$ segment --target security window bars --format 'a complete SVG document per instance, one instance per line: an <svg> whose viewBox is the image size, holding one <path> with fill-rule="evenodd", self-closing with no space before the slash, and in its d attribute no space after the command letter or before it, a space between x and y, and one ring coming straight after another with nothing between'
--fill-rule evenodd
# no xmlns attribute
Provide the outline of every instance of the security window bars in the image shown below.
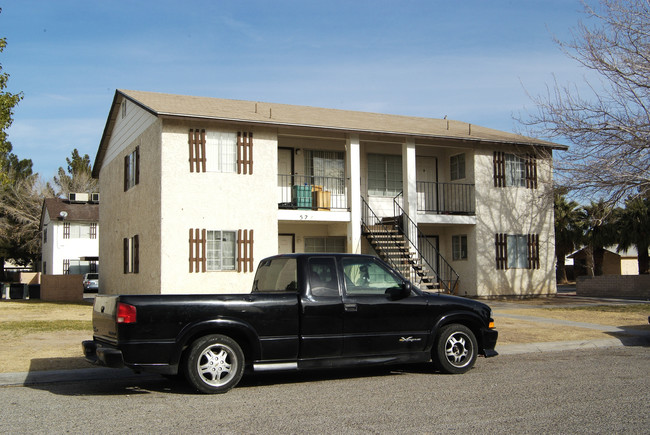
<svg viewBox="0 0 650 435"><path fill-rule="evenodd" d="M402 191L402 161L401 156L391 155L368 154L368 191L370 195L381 196L394 196Z"/></svg>
<svg viewBox="0 0 650 435"><path fill-rule="evenodd" d="M208 131L206 145L206 171L211 172L236 172L237 154L237 134L228 132Z"/></svg>
<svg viewBox="0 0 650 435"><path fill-rule="evenodd" d="M225 271L252 272L254 268L253 245L253 230L226 231L191 228L189 232L189 273L201 273L209 271Z"/></svg>
<svg viewBox="0 0 650 435"><path fill-rule="evenodd" d="M207 230L206 251L207 271L235 270L235 241L236 239L234 231L219 231Z"/></svg>
<svg viewBox="0 0 650 435"><path fill-rule="evenodd" d="M208 131L204 129L190 129L188 137L190 172L214 172L248 174L253 174L253 132L240 132Z"/></svg>

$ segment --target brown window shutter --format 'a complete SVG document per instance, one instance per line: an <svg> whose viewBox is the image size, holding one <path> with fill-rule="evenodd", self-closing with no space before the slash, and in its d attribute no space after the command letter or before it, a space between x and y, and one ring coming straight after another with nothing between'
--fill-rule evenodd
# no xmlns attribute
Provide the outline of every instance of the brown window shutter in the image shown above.
<svg viewBox="0 0 650 435"><path fill-rule="evenodd" d="M206 134L205 129L190 129L189 132L188 142L189 146L189 156L190 172L206 172Z"/></svg>
<svg viewBox="0 0 650 435"><path fill-rule="evenodd" d="M70 239L70 226L71 226L70 222L64 222L63 227L63 238L66 239Z"/></svg>
<svg viewBox="0 0 650 435"><path fill-rule="evenodd" d="M253 240L254 230L238 230L237 235L237 272L252 272L254 267L253 246Z"/></svg>
<svg viewBox="0 0 650 435"><path fill-rule="evenodd" d="M252 158L253 154L253 132L237 132L237 174L253 174L253 162Z"/></svg>
<svg viewBox="0 0 650 435"><path fill-rule="evenodd" d="M532 189L537 189L537 160L535 154L528 154L526 157L525 169L526 183L526 187Z"/></svg>
<svg viewBox="0 0 650 435"><path fill-rule="evenodd" d="M140 172L140 155L139 146L136 146L135 151L135 185L139 184Z"/></svg>
<svg viewBox="0 0 650 435"><path fill-rule="evenodd" d="M205 272L207 269L207 252L206 241L207 229L189 229L189 272L194 273Z"/></svg>
<svg viewBox="0 0 650 435"><path fill-rule="evenodd" d="M124 274L130 273L129 272L129 239L124 237L123 242L123 248L124 270Z"/></svg>
<svg viewBox="0 0 650 435"><path fill-rule="evenodd" d="M496 259L496 268L499 270L503 270L507 269L508 260L507 259L507 234L496 234L495 237Z"/></svg>
<svg viewBox="0 0 650 435"><path fill-rule="evenodd" d="M495 151L493 155L494 184L495 187L505 187L505 153L501 152Z"/></svg>
<svg viewBox="0 0 650 435"><path fill-rule="evenodd" d="M139 235L135 235L133 238L133 273L139 273Z"/></svg>
<svg viewBox="0 0 650 435"><path fill-rule="evenodd" d="M539 248L539 234L528 234L528 269L540 269Z"/></svg>

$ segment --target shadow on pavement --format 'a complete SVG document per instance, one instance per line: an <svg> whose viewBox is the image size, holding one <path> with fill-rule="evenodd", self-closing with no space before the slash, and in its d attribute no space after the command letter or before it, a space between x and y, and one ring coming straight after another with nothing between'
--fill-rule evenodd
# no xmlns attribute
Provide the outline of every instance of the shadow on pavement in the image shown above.
<svg viewBox="0 0 650 435"><path fill-rule="evenodd" d="M197 392L181 377L165 377L153 374L137 374L127 369L93 369L103 371L101 376L87 374L90 370L70 370L63 376L50 380L44 379L35 372L28 375L25 385L29 388L46 391L56 395L73 396L102 396L139 395L157 393L184 395L202 394ZM408 365L377 367L368 367L351 369L313 370L297 372L246 373L236 389L267 387L271 386L374 377L389 376L396 376L406 373L435 373L430 364L414 364ZM82 373L84 377L76 377L76 373Z"/></svg>
<svg viewBox="0 0 650 435"><path fill-rule="evenodd" d="M605 333L619 340L623 346L650 347L650 325L631 325L629 326L621 326L617 327L622 331L612 332L607 332Z"/></svg>

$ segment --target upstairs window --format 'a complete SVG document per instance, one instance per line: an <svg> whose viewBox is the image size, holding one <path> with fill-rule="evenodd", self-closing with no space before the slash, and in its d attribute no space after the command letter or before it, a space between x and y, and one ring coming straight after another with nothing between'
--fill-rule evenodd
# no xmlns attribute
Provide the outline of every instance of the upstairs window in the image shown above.
<svg viewBox="0 0 650 435"><path fill-rule="evenodd" d="M395 155L368 154L368 194L378 196L394 196L403 190L402 183L402 161L401 156Z"/></svg>
<svg viewBox="0 0 650 435"><path fill-rule="evenodd" d="M206 171L211 172L236 172L237 154L237 133L230 133L214 131L208 131L206 135Z"/></svg>
<svg viewBox="0 0 650 435"><path fill-rule="evenodd" d="M518 155L501 152L494 152L493 162L494 170L494 187L504 187L508 186L517 187L524 187L533 189L537 189L537 166L536 157L532 154L528 154L523 157Z"/></svg>
<svg viewBox="0 0 650 435"><path fill-rule="evenodd" d="M139 145L133 152L124 157L124 192L130 189L139 183L139 168L140 164Z"/></svg>
<svg viewBox="0 0 650 435"><path fill-rule="evenodd" d="M460 155L450 156L450 177L451 181L459 180L466 178L465 171L465 154L458 154Z"/></svg>
<svg viewBox="0 0 650 435"><path fill-rule="evenodd" d="M253 174L253 132L230 132L200 129L190 129L188 139L190 172L215 172L249 174Z"/></svg>

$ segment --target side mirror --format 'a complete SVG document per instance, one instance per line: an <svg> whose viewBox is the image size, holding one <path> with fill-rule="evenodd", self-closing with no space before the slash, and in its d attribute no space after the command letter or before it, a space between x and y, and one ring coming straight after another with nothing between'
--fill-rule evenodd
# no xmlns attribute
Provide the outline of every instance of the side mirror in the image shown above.
<svg viewBox="0 0 650 435"><path fill-rule="evenodd" d="M394 287L388 288L385 292L389 300L398 300L403 299L407 297L411 294L411 282L407 282L398 287Z"/></svg>

